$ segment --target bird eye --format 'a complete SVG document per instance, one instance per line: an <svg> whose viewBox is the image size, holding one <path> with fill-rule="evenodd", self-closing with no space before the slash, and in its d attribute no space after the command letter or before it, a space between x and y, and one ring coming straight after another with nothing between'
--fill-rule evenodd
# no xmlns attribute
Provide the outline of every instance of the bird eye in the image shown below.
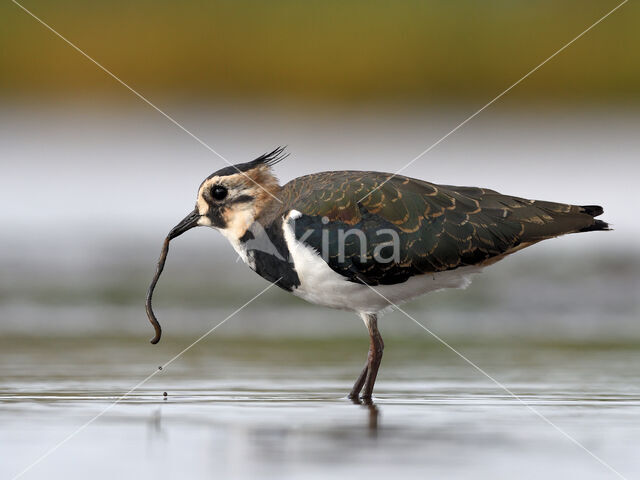
<svg viewBox="0 0 640 480"><path fill-rule="evenodd" d="M216 185L211 188L211 196L214 200L218 200L218 201L222 200L227 196L228 192L228 191L224 186L218 185Z"/></svg>

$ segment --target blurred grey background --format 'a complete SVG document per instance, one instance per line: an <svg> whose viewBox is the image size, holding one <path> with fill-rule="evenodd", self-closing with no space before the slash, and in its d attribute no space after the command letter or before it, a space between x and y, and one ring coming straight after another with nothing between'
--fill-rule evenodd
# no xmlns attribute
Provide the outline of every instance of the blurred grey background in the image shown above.
<svg viewBox="0 0 640 480"><path fill-rule="evenodd" d="M192 208L200 180L223 165L222 161L132 96L130 105L4 103L0 131L3 162L0 193L2 231L0 239L0 330L23 334L150 333L142 305L164 234ZM615 231L566 236L537 245L485 270L467 290L431 294L408 306L447 333L476 335L480 332L543 335L639 337L638 300L640 253L634 199L638 170L640 118L632 108L619 106L574 106L542 109L534 104L514 106L504 99L412 165L403 173L438 183L482 186L525 197L581 204L601 204ZM395 171L467 116L469 109L439 105L418 108L369 106L348 109L285 107L280 105L212 103L197 105L163 105L174 117L233 162L245 161L280 144L287 144L292 156L276 168L282 182L310 172L348 168ZM199 228L174 242L156 296L156 307L167 332L196 333L232 307L243 303L267 284L245 266L215 230ZM298 336L360 334L362 326L355 316L310 305L283 292L272 290L225 327L225 332ZM399 336L412 327L398 317L384 329Z"/></svg>

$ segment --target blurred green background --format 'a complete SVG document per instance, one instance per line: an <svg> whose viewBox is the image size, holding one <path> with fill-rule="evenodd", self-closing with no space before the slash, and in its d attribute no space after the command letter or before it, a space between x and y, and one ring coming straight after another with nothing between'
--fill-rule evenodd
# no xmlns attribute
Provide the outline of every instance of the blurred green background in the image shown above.
<svg viewBox="0 0 640 480"><path fill-rule="evenodd" d="M538 1L413 0L401 2L375 1L276 2L246 1L61 1L27 0L22 4L135 88L192 99L274 98L307 102L420 102L487 98L501 91L613 8L619 2L598 0ZM526 88L517 88L509 96L531 100L596 101L609 100L638 101L640 90L640 5L631 1L527 81ZM78 54L10 2L0 5L0 91L6 95L34 95L70 97L99 95L122 96L129 95L88 61L78 59Z"/></svg>

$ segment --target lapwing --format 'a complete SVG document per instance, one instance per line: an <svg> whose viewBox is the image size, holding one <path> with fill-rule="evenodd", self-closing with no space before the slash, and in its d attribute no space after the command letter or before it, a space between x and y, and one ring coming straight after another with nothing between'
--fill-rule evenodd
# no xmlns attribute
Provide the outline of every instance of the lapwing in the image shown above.
<svg viewBox="0 0 640 480"><path fill-rule="evenodd" d="M357 313L364 321L370 337L370 346L366 363L349 394L352 399L370 400L382 356L384 344L376 324L381 311L429 292L450 288L464 288L470 283L469 276L513 253L543 240L570 233L609 230L608 223L594 218L603 213L603 208L595 205L582 206L527 199L502 194L486 188L439 185L404 176L370 171L331 171L301 176L281 186L271 168L287 156L282 147L250 161L218 170L200 183L195 208L167 235L156 273L147 295L147 313L157 332L152 344L159 342L161 330L151 308L151 295L164 265L170 240L197 226L211 227L221 232L246 264L259 275L283 289L312 303Z"/></svg>

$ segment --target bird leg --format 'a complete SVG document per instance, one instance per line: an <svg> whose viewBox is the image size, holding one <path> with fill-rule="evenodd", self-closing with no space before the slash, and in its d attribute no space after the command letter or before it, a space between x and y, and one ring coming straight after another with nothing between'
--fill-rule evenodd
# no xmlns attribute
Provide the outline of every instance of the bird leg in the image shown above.
<svg viewBox="0 0 640 480"><path fill-rule="evenodd" d="M359 394L363 387L366 379L369 368L368 367L368 360L365 364L364 368L355 382L349 395L349 398L353 400L358 400ZM368 357L371 354L369 353Z"/></svg>
<svg viewBox="0 0 640 480"><path fill-rule="evenodd" d="M384 344L381 336L377 328L377 316L374 314L368 316L369 321L366 321L370 336L370 347L368 355L368 370L365 381L364 390L362 397L363 399L370 400L371 398L379 367L382 359Z"/></svg>
<svg viewBox="0 0 640 480"><path fill-rule="evenodd" d="M384 346L382 338L377 328L377 314L361 314L370 335L370 345L367 358L367 363L356 381L349 395L350 399L357 399L364 386L364 392L362 396L363 400L370 400L373 390L378 370L381 362Z"/></svg>

